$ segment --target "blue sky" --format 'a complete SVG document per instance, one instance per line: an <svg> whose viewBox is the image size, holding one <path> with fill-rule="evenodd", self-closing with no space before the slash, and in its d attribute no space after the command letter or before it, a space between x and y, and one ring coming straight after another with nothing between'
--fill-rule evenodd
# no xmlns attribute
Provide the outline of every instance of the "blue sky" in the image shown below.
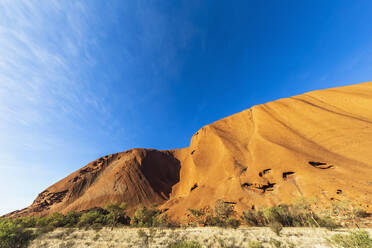
<svg viewBox="0 0 372 248"><path fill-rule="evenodd" d="M50 0L36 1L4 0L0 2L0 158L0 214L25 207L45 188L100 156L137 147L164 149L187 147L192 135L204 125L261 103L313 90L368 81L372 80L372 2L367 0L353 1L296 0L236 1L195 0L167 1L138 0L130 1L54 1Z"/></svg>

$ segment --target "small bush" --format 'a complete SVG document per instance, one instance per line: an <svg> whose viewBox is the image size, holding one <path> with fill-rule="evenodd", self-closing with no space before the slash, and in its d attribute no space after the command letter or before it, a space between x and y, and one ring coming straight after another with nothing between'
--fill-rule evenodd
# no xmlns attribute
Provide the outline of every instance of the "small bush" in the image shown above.
<svg viewBox="0 0 372 248"><path fill-rule="evenodd" d="M47 217L36 217L35 222L35 227L44 227L48 225L49 223L49 221Z"/></svg>
<svg viewBox="0 0 372 248"><path fill-rule="evenodd" d="M334 230L340 226L329 216L323 216L325 217L321 218L318 220L319 226L324 227L330 230Z"/></svg>
<svg viewBox="0 0 372 248"><path fill-rule="evenodd" d="M238 228L240 225L240 221L237 219L231 218L227 220L227 225L230 227L234 228Z"/></svg>
<svg viewBox="0 0 372 248"><path fill-rule="evenodd" d="M201 244L197 243L199 242L193 241L180 241L169 245L169 248L202 248Z"/></svg>
<svg viewBox="0 0 372 248"><path fill-rule="evenodd" d="M211 215L207 215L205 219L204 224L206 226L218 226L223 227L227 226L226 222L223 220L215 216Z"/></svg>
<svg viewBox="0 0 372 248"><path fill-rule="evenodd" d="M214 208L214 212L215 216L219 218L219 219L226 220L233 214L234 210L232 205L224 202L224 201L220 199L216 201Z"/></svg>
<svg viewBox="0 0 372 248"><path fill-rule="evenodd" d="M205 214L203 212L201 209L194 209L188 208L187 210L196 218L200 217Z"/></svg>
<svg viewBox="0 0 372 248"><path fill-rule="evenodd" d="M22 224L17 224L10 220L4 219L0 221L0 247L3 248L18 248L27 247L29 241L33 239L34 237L32 231L24 229L26 228L21 225Z"/></svg>
<svg viewBox="0 0 372 248"><path fill-rule="evenodd" d="M350 232L350 233L346 235L340 234L336 234L334 235L328 240L331 245L342 248L371 248L372 246L372 238L370 237L368 232L364 230L360 230L358 231Z"/></svg>
<svg viewBox="0 0 372 248"><path fill-rule="evenodd" d="M126 215L126 208L127 206L125 202L124 202L120 204L110 203L105 206L105 209L109 212L106 217L106 223L112 226L116 226L119 224L129 224L130 220Z"/></svg>
<svg viewBox="0 0 372 248"><path fill-rule="evenodd" d="M338 227L338 226L331 217L327 216L321 217L315 214L312 210L305 206L304 208L302 204L300 205L296 205L290 206L286 205L282 205L265 208L261 210L252 210L244 211L241 218L247 225L252 226L269 226L274 223L278 223L285 227L325 227L330 229L334 229Z"/></svg>
<svg viewBox="0 0 372 248"><path fill-rule="evenodd" d="M152 208L148 208L141 206L139 206L135 212L133 216L131 221L133 226L142 227L149 227L158 226L164 222L164 217L160 217L161 212L160 210Z"/></svg>
<svg viewBox="0 0 372 248"><path fill-rule="evenodd" d="M47 219L48 225L49 225L56 228L59 227L64 227L67 223L67 221L66 216L60 213L52 213Z"/></svg>
<svg viewBox="0 0 372 248"><path fill-rule="evenodd" d="M89 227L98 228L103 225L107 224L107 220L104 214L103 214L98 211L94 210L83 214L80 218L78 223L78 227Z"/></svg>
<svg viewBox="0 0 372 248"><path fill-rule="evenodd" d="M152 221L152 226L155 227L178 227L181 225L178 223L170 220L167 214L159 214L154 217Z"/></svg>
<svg viewBox="0 0 372 248"><path fill-rule="evenodd" d="M81 216L82 215L75 212L71 211L67 213L65 219L66 217L66 227L75 227L79 221L79 220Z"/></svg>
<svg viewBox="0 0 372 248"><path fill-rule="evenodd" d="M251 210L244 211L242 217L241 217L244 222L249 226L264 226L265 224L265 222L262 211L257 211L253 210L249 209Z"/></svg>
<svg viewBox="0 0 372 248"><path fill-rule="evenodd" d="M14 223L19 224L24 227L26 228L30 228L35 226L36 224L36 218L32 216L26 216L28 217L23 217L17 218L13 220Z"/></svg>
<svg viewBox="0 0 372 248"><path fill-rule="evenodd" d="M362 209L358 207L358 208L353 209L352 213L354 214L352 215L358 218L366 218L370 216L371 216L371 214Z"/></svg>
<svg viewBox="0 0 372 248"><path fill-rule="evenodd" d="M222 200L217 200L214 207L213 215L211 214L206 215L204 219L200 222L206 226L232 227L236 228L240 226L240 221L234 218L229 217L234 213L233 205L226 203Z"/></svg>
<svg viewBox="0 0 372 248"><path fill-rule="evenodd" d="M202 225L205 224L205 216L207 212L207 210L205 209L194 209L188 208L187 210L191 213L191 217L189 214L188 217L188 225L197 226L198 224Z"/></svg>
<svg viewBox="0 0 372 248"><path fill-rule="evenodd" d="M296 206L280 205L264 209L262 214L264 218L264 221L267 225L271 223L279 223L283 226L314 226L315 224L311 210L301 209Z"/></svg>

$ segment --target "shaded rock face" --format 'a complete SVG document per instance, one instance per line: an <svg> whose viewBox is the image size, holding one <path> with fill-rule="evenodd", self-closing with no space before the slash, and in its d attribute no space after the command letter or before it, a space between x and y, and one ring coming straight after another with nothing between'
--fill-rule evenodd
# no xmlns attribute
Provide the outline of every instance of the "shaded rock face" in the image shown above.
<svg viewBox="0 0 372 248"><path fill-rule="evenodd" d="M147 205L152 203L156 203L160 204L168 200L173 186L179 181L180 162L173 156L172 152L146 149L133 149L125 152L109 155L98 159L90 163L81 169L71 174L39 194L31 206L22 210L13 212L8 215L13 217L29 215L44 215L56 212L80 211L96 207L102 207L111 202L127 202L129 208L135 207L139 204Z"/></svg>
<svg viewBox="0 0 372 248"><path fill-rule="evenodd" d="M107 156L94 161L43 191L30 207L10 214L14 216L33 214L48 214L56 211L65 212L72 210L78 211L95 207L101 207L110 202L127 202L132 209L139 204L148 205L154 202L161 204L170 217L183 221L188 208L201 208L213 205L218 198L233 203L238 212L255 206L285 203L291 203L299 197L312 198L316 197L319 207L334 201L349 200L366 209L372 211L372 82L350 86L312 92L259 105L201 128L191 139L190 146L183 149L164 151L137 149Z"/></svg>

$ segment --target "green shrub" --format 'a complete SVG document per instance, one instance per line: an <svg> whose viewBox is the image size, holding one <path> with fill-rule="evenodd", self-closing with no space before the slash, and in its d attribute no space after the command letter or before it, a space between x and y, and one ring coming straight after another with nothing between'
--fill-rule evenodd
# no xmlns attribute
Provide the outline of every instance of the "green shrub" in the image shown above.
<svg viewBox="0 0 372 248"><path fill-rule="evenodd" d="M67 223L67 221L66 216L60 213L53 213L47 218L48 224L49 225L56 228L59 227L64 227Z"/></svg>
<svg viewBox="0 0 372 248"><path fill-rule="evenodd" d="M32 216L28 216L26 217L22 217L14 219L13 220L14 223L19 224L24 227L27 228L35 227L36 223L36 218Z"/></svg>
<svg viewBox="0 0 372 248"><path fill-rule="evenodd" d="M193 241L181 241L174 243L170 245L169 244L169 248L202 248L201 244L197 243L199 242Z"/></svg>
<svg viewBox="0 0 372 248"><path fill-rule="evenodd" d="M230 217L234 212L233 206L230 204L226 203L222 200L217 200L214 207L214 215L210 214L206 215L204 219L205 220L200 222L206 226L208 226L231 227L236 228L240 226L240 221L234 218L230 218Z"/></svg>
<svg viewBox="0 0 372 248"><path fill-rule="evenodd" d="M203 212L201 209L194 209L188 208L187 210L196 218L200 217L205 214Z"/></svg>
<svg viewBox="0 0 372 248"><path fill-rule="evenodd" d="M294 205L290 206L286 205L280 205L267 208L260 210L248 210L243 212L241 218L247 225L252 226L269 226L274 223L278 223L285 227L325 227L330 229L334 229L338 227L338 226L331 217L327 216L321 217L317 215L310 209L301 205Z"/></svg>
<svg viewBox="0 0 372 248"><path fill-rule="evenodd" d="M279 223L283 226L312 226L316 225L313 219L314 217L313 213L309 210L303 209L298 208L297 206L280 205L278 206L271 207L263 210L263 215L265 224L267 225L271 223Z"/></svg>
<svg viewBox="0 0 372 248"><path fill-rule="evenodd" d="M14 222L26 228L33 228L35 227L40 228L48 226L55 228L58 227L74 227L79 221L79 219L81 215L75 212L70 212L66 214L68 215L64 215L60 213L54 213L46 217L29 216L25 217L21 217L13 219L13 223Z"/></svg>
<svg viewBox="0 0 372 248"><path fill-rule="evenodd" d="M71 211L66 214L66 227L73 227L77 226L78 223L80 219L81 216L82 215L75 212Z"/></svg>
<svg viewBox="0 0 372 248"><path fill-rule="evenodd" d="M189 218L189 222L188 225L198 226L196 225L199 224L205 224L205 210L201 209L194 209L188 208L187 210L191 213L192 217L193 218Z"/></svg>
<svg viewBox="0 0 372 248"><path fill-rule="evenodd" d="M224 221L217 217L212 215L207 215L205 219L204 224L206 226L224 226Z"/></svg>
<svg viewBox="0 0 372 248"><path fill-rule="evenodd" d="M330 244L336 247L345 248L371 248L372 246L372 238L370 237L368 232L364 230L360 230L358 231L351 232L348 234L336 234L334 235L328 240Z"/></svg>
<svg viewBox="0 0 372 248"><path fill-rule="evenodd" d="M36 217L35 220L35 227L43 227L48 225L49 223L49 221L47 217Z"/></svg>
<svg viewBox="0 0 372 248"><path fill-rule="evenodd" d="M0 221L0 247L3 248L18 248L27 247L28 244L30 240L34 238L32 231L24 229L26 228L21 225L22 224L17 224L14 222L10 220L4 220L4 219Z"/></svg>
<svg viewBox="0 0 372 248"><path fill-rule="evenodd" d="M238 228L240 226L240 222L239 220L234 218L231 218L227 220L227 225L230 227L234 228Z"/></svg>
<svg viewBox="0 0 372 248"><path fill-rule="evenodd" d="M158 226L161 222L162 220L160 216L161 212L160 210L152 208L147 208L143 206L139 206L132 217L132 224L133 226L142 227L147 227Z"/></svg>
<svg viewBox="0 0 372 248"><path fill-rule="evenodd" d="M97 228L103 225L105 225L107 224L107 220L104 214L103 214L98 211L94 210L83 214L80 218L78 223L78 227L90 227Z"/></svg>
<svg viewBox="0 0 372 248"><path fill-rule="evenodd" d="M249 209L251 210L244 211L241 217L244 222L249 226L264 226L265 224L265 222L262 211L257 211L253 210Z"/></svg>
<svg viewBox="0 0 372 248"><path fill-rule="evenodd" d="M178 226L177 223L173 222L170 221L167 214L159 214L154 217L152 221L152 226L155 227L174 227Z"/></svg>
<svg viewBox="0 0 372 248"><path fill-rule="evenodd" d="M127 206L125 202L123 202L120 204L110 203L106 205L105 209L109 212L106 217L107 221L107 225L108 224L112 226L116 226L120 223L121 224L129 224L129 220L127 216L126 215L126 210Z"/></svg>
<svg viewBox="0 0 372 248"><path fill-rule="evenodd" d="M274 207L267 208L263 210L263 215L265 219L266 224L273 223L287 223L285 224L292 222L291 218L289 216L288 212L289 212L287 207L279 206L278 207L274 206Z"/></svg>
<svg viewBox="0 0 372 248"><path fill-rule="evenodd" d="M216 201L214 208L214 212L215 216L219 218L219 219L226 220L233 214L234 210L232 205L224 202L224 201L220 199Z"/></svg>
<svg viewBox="0 0 372 248"><path fill-rule="evenodd" d="M320 227L324 227L330 230L333 230L339 227L339 225L329 216L325 216L323 217L318 219L318 222Z"/></svg>

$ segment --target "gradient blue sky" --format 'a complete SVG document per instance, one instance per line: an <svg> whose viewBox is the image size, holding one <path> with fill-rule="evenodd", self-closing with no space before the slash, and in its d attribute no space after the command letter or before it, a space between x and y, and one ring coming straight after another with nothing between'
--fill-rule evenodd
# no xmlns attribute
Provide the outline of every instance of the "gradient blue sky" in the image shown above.
<svg viewBox="0 0 372 248"><path fill-rule="evenodd" d="M144 0L122 1L54 1L50 0L36 1L2 0L0 6L0 214L28 206L43 189L100 156L136 147L164 149L185 147L194 133L204 125L261 103L313 90L368 81L372 79L372 1L310 0L220 1L210 0L158 1Z"/></svg>

